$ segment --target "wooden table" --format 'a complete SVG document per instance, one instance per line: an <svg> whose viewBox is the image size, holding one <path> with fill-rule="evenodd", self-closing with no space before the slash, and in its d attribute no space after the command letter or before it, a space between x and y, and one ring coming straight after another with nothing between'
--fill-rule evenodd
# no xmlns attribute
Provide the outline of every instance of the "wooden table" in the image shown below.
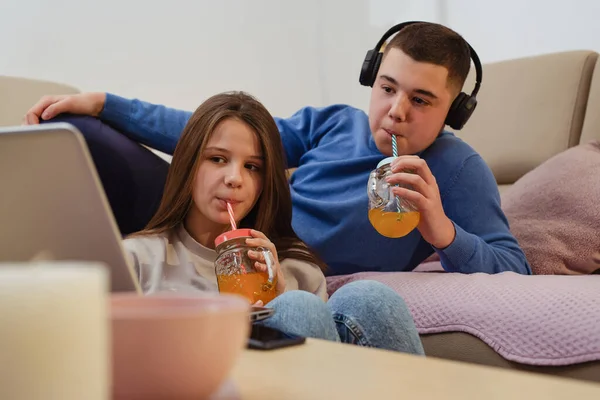
<svg viewBox="0 0 600 400"><path fill-rule="evenodd" d="M269 351L245 350L232 372L230 381L214 399L268 400L365 399L521 399L566 399L580 400L587 399L600 399L600 384L553 377L526 372L521 372L433 358L428 358L356 346L309 339L304 345Z"/></svg>

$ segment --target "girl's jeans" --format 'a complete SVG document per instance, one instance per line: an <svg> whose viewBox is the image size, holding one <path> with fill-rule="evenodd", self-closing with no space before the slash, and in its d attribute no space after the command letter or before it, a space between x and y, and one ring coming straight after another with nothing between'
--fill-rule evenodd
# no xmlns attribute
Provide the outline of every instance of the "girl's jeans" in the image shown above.
<svg viewBox="0 0 600 400"><path fill-rule="evenodd" d="M275 314L261 323L291 334L380 348L415 354L424 355L424 351L412 317L403 299L390 288L376 281L362 280L344 285L333 294L327 303L315 295L308 292L296 290L283 293L266 306L276 308Z"/></svg>

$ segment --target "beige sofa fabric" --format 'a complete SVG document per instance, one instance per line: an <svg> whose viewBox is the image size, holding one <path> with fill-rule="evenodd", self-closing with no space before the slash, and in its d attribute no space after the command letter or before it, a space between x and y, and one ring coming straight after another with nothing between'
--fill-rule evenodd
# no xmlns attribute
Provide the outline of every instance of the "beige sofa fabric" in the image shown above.
<svg viewBox="0 0 600 400"><path fill-rule="evenodd" d="M425 352L428 357L435 357L463 362L530 372L596 382L600 382L600 362L592 362L582 363L565 366L535 366L518 363L506 360L480 339L467 333L461 332L442 332L442 333L423 335L421 337Z"/></svg>
<svg viewBox="0 0 600 400"><path fill-rule="evenodd" d="M552 156L579 142L592 73L598 54L590 51L571 51L523 58L484 65L483 83L478 98L478 106L470 121L457 135L475 148L483 157L494 173L499 184L510 184ZM474 81L474 70L466 83L465 91L470 91Z"/></svg>
<svg viewBox="0 0 600 400"><path fill-rule="evenodd" d="M22 78L18 77L0 76L0 126L7 126L20 125L23 117L30 107L44 95L65 94L71 94L80 92L76 88L68 85L40 80Z"/></svg>
<svg viewBox="0 0 600 400"><path fill-rule="evenodd" d="M580 143L587 143L593 140L600 140L600 62L598 62L595 67L593 74L585 118Z"/></svg>

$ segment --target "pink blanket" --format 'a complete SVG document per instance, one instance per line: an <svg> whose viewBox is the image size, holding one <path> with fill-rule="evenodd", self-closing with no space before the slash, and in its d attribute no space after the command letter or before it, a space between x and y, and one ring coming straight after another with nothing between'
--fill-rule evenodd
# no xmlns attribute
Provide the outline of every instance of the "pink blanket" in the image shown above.
<svg viewBox="0 0 600 400"><path fill-rule="evenodd" d="M419 333L426 334L457 331L469 333L481 339L507 360L533 365L558 366L600 360L600 275L576 276L524 276L509 272L493 275L479 273L468 275L453 273L421 272L396 272L392 273L363 273L328 278L328 285L330 294L346 283L360 279L370 279L379 281L391 287L404 298L412 313Z"/></svg>

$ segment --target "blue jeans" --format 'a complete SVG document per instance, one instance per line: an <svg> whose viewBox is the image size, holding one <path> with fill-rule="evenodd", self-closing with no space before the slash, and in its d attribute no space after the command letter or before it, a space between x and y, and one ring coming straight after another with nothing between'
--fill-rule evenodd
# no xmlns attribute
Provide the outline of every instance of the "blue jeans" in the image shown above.
<svg viewBox="0 0 600 400"><path fill-rule="evenodd" d="M390 350L413 354L424 355L424 351L412 317L403 299L389 287L376 281L362 280L344 285L333 294L327 303L312 293L298 290L285 292L266 305L276 309L275 315L261 322L266 325L291 334Z"/></svg>

